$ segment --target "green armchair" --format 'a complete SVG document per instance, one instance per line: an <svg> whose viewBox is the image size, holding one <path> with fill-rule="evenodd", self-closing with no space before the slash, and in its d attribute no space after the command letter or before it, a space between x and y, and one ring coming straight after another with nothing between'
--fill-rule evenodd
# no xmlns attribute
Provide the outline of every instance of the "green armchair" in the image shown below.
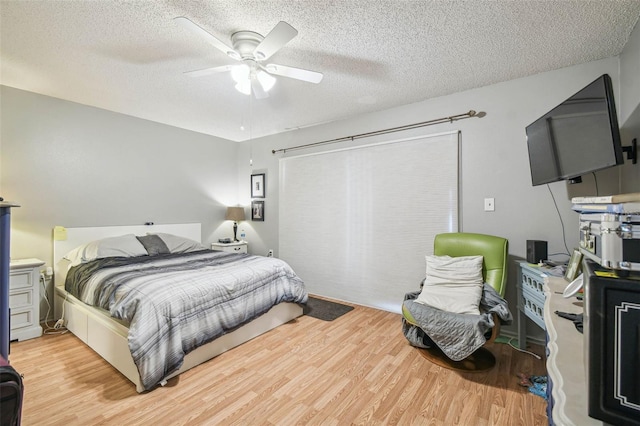
<svg viewBox="0 0 640 426"><path fill-rule="evenodd" d="M452 257L482 255L483 259L482 273L485 283L492 287L501 298L504 296L507 279L508 251L508 240L500 237L474 233L447 233L436 235L434 242L434 255L439 256L447 255ZM467 358L461 361L454 361L450 359L439 350L435 344L431 348L421 350L425 357L438 364L449 368L475 371L488 369L495 365L495 358L486 348L479 348ZM485 335L487 342L493 341L499 333L500 318L493 312L491 315L494 325ZM402 307L403 319L407 326L419 327L418 323L406 305L406 297Z"/></svg>
<svg viewBox="0 0 640 426"><path fill-rule="evenodd" d="M448 255L453 257L477 255L481 255L484 257L483 268L483 275L485 282L492 286L496 290L500 296L504 297L507 279L508 251L508 240L500 237L488 235L472 233L448 233L436 235L434 242L434 254L439 256Z"/></svg>

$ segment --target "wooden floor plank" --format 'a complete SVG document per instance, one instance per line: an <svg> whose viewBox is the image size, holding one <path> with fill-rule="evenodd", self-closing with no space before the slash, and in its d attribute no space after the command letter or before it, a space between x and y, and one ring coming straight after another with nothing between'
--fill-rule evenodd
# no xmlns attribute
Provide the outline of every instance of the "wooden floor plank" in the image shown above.
<svg viewBox="0 0 640 426"><path fill-rule="evenodd" d="M546 401L518 385L517 372L545 375L544 361L519 352L504 344L489 345L497 359L496 368L484 373L459 373L431 364L402 336L400 315L355 305L354 310L331 322L304 316L256 338L170 380L166 386L138 395L133 385L72 334L50 335L11 344L11 364L24 376L25 390L22 425L166 425L233 425L334 425L355 424L378 425L512 425L546 425ZM542 354L543 348L538 346L535 351Z"/></svg>

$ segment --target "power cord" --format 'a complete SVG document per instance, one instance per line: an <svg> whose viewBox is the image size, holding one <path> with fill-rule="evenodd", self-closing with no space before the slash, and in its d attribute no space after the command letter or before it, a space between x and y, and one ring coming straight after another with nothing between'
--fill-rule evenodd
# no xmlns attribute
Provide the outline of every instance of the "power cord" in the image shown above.
<svg viewBox="0 0 640 426"><path fill-rule="evenodd" d="M550 188L549 184L546 184L547 188L551 196L561 224L562 234L563 238L563 242L566 252L566 254L570 256L569 254L570 252L567 245L566 240L566 236L564 223L556 201L553 193Z"/></svg>
<svg viewBox="0 0 640 426"><path fill-rule="evenodd" d="M532 352L522 349L519 348L513 345L512 342L514 339L515 338L510 338L508 342L507 342L509 346L510 346L514 349L520 352L526 353L533 356L534 357L539 360L543 359L538 355Z"/></svg>
<svg viewBox="0 0 640 426"><path fill-rule="evenodd" d="M47 294L46 283L47 279L43 273L40 273L40 280L42 284L44 297L48 307L44 323L46 327L43 331L43 333L48 335L53 334L64 334L68 331L64 325L64 313L65 303L63 303L62 308L62 314L61 318L57 320L55 324L52 327L49 323L49 316L51 309L51 304L48 298ZM66 303L66 296L65 301Z"/></svg>

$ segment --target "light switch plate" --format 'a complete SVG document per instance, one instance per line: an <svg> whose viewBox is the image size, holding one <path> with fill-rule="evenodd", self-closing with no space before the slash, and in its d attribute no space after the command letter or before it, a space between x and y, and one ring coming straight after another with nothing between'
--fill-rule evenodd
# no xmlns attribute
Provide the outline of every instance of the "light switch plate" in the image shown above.
<svg viewBox="0 0 640 426"><path fill-rule="evenodd" d="M495 211L495 199L493 198L485 198L484 201L484 211Z"/></svg>

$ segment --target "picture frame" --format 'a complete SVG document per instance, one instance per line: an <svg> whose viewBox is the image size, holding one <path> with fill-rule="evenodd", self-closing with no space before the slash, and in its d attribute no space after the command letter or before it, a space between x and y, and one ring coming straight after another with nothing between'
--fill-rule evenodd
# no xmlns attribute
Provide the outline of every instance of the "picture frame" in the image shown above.
<svg viewBox="0 0 640 426"><path fill-rule="evenodd" d="M264 221L264 201L252 201L251 204L251 220L254 221Z"/></svg>
<svg viewBox="0 0 640 426"><path fill-rule="evenodd" d="M265 174L264 173L260 174L251 174L251 198L265 198L266 191L265 184Z"/></svg>
<svg viewBox="0 0 640 426"><path fill-rule="evenodd" d="M574 249L569 261L567 267L564 278L570 282L574 281L580 273L582 267L581 262L583 255L578 249Z"/></svg>

